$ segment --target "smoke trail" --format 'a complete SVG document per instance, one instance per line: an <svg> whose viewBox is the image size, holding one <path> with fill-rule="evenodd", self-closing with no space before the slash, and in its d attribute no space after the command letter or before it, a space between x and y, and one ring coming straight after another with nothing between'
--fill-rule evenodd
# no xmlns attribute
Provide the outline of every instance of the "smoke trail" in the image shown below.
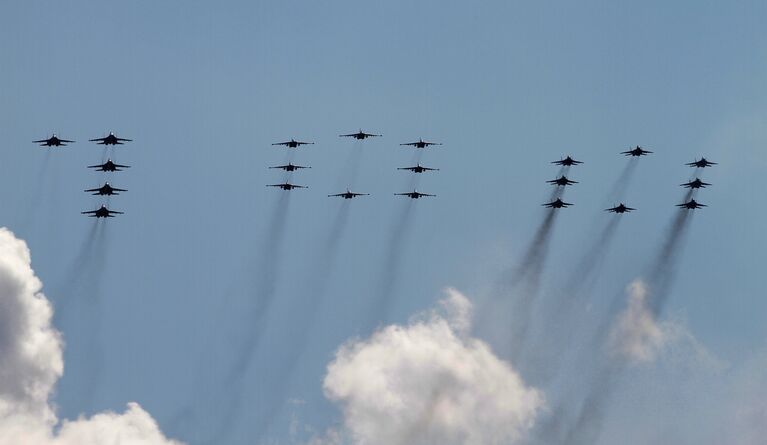
<svg viewBox="0 0 767 445"><path fill-rule="evenodd" d="M605 204L615 205L614 203L622 199L625 195L625 193L631 183L638 164L638 158L632 158L627 163L610 189Z"/></svg>
<svg viewBox="0 0 767 445"><path fill-rule="evenodd" d="M362 160L363 150L363 145L361 141L355 140L350 151L347 154L347 156L342 165L345 176L341 181L345 179L345 183L338 183L335 185L339 188L353 188L356 184L359 173Z"/></svg>
<svg viewBox="0 0 767 445"><path fill-rule="evenodd" d="M214 432L213 437L203 443L220 443L231 430L231 427L238 418L243 398L243 391L245 377L260 343L263 332L266 326L266 317L272 305L278 277L278 272L281 268L285 230L288 214L291 192L287 191L282 193L275 205L267 230L262 239L262 247L259 252L260 256L256 262L253 274L254 281L246 286L253 291L252 298L248 300L250 306L244 310L248 317L242 344L237 347L236 358L225 380L226 389L222 389L221 394L227 394L223 415L223 420Z"/></svg>
<svg viewBox="0 0 767 445"><path fill-rule="evenodd" d="M401 208L392 225L381 275L381 281L377 287L379 291L375 297L368 319L368 326L375 326L379 323L388 319L390 311L393 305L392 298L399 277L401 260L404 255L404 249L409 237L414 211L414 199L407 199L406 203Z"/></svg>
<svg viewBox="0 0 767 445"><path fill-rule="evenodd" d="M25 211L20 219L19 227L24 228L29 228L32 223L36 222L38 212L44 197L42 192L44 183L48 178L48 173L51 155L51 149L46 149L42 164L39 169L35 180L32 185L32 190L27 201L28 205L27 210Z"/></svg>
<svg viewBox="0 0 767 445"><path fill-rule="evenodd" d="M600 434L606 408L606 404L619 375L625 367L625 363L614 363L600 355L590 360L596 368L592 374L594 377L587 387L588 391L577 413L574 424L564 429L563 444L587 444L594 443ZM648 306L655 319L660 315L670 292L683 245L684 238L692 218L693 211L682 209L675 215L651 264L651 268L646 280L649 288ZM608 315L597 328L589 345L597 351L601 351L610 329L622 299L614 299ZM684 202L688 201L695 193L691 190L685 193Z"/></svg>
<svg viewBox="0 0 767 445"><path fill-rule="evenodd" d="M343 200L338 210L322 247L315 259L312 275L307 281L309 288L301 294L307 296L299 301L300 307L290 312L295 314L295 319L289 331L292 335L286 339L280 350L282 357L272 357L273 362L269 366L268 371L275 374L276 378L264 379L273 382L264 398L264 404L266 411L254 419L255 431L254 443L258 443L267 433L273 421L283 411L286 389L290 384L294 374L296 366L306 349L308 342L308 338L316 321L316 314L323 303L330 277L335 267L341 239L348 221L350 210L350 200Z"/></svg>

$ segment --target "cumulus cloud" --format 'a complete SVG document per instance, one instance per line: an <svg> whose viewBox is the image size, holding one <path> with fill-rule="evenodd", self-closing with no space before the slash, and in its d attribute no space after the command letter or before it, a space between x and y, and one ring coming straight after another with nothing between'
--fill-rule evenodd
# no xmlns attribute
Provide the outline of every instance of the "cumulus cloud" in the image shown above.
<svg viewBox="0 0 767 445"><path fill-rule="evenodd" d="M137 404L131 402L123 414L109 412L71 421L59 422L49 400L55 384L63 373L62 340L60 333L51 325L53 311L49 302L41 292L42 284L32 271L30 253L25 243L17 238L7 229L0 227L0 445L94 445L107 443L121 445L176 445L180 443L166 438L150 415Z"/></svg>
<svg viewBox="0 0 767 445"><path fill-rule="evenodd" d="M329 364L324 382L326 397L341 404L343 411L343 428L330 432L323 443L352 443L360 445L397 444L453 444L482 445L515 443L522 439L533 424L544 403L542 393L526 385L510 364L499 359L484 342L469 336L472 305L466 297L454 289L447 289L447 296L441 303L441 308L416 318L404 326L392 325L379 330L367 339L355 339L340 347L333 361Z"/></svg>

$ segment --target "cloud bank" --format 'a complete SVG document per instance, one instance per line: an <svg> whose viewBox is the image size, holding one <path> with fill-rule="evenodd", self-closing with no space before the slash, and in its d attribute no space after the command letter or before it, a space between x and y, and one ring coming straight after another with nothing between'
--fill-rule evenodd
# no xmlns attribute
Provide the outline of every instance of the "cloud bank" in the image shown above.
<svg viewBox="0 0 767 445"><path fill-rule="evenodd" d="M99 445L104 443L119 445L177 445L181 443L166 438L150 415L135 403L129 403L124 413L105 412L88 418L60 422L48 400L57 381L62 375L64 366L62 355L63 342L61 335L51 324L53 312L50 303L41 292L42 284L32 271L30 252L25 243L17 238L8 229L0 228L0 445Z"/></svg>
<svg viewBox="0 0 767 445"><path fill-rule="evenodd" d="M467 298L454 289L447 289L447 296L441 303L442 308L421 316L404 326L392 325L379 330L367 339L356 339L340 347L328 368L324 383L325 396L343 406L343 425L341 429L332 431L319 443L351 443L361 445L432 444L449 445L453 444L484 445L517 443L524 438L545 403L539 390L527 386L510 364L499 359L485 343L469 335L472 306Z"/></svg>

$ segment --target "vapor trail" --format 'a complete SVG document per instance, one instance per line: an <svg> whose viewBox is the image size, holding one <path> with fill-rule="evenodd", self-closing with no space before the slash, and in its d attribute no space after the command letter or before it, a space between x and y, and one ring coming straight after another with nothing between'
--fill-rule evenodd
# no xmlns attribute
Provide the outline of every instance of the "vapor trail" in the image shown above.
<svg viewBox="0 0 767 445"><path fill-rule="evenodd" d="M624 199L625 193L631 183L638 164L638 158L632 158L627 161L627 163L610 189L605 204L615 205L616 201Z"/></svg>
<svg viewBox="0 0 767 445"><path fill-rule="evenodd" d="M412 226L414 207L413 199L409 199L399 210L392 225L381 274L381 281L377 287L379 291L375 296L368 319L368 326L375 326L379 323L388 319L393 302L392 303L393 293L400 274L400 265Z"/></svg>
<svg viewBox="0 0 767 445"><path fill-rule="evenodd" d="M46 149L42 164L39 170L35 180L32 186L32 191L29 196L27 211L22 215L19 227L28 228L36 221L38 212L44 196L42 192L44 183L48 177L48 172L50 163L51 153L51 149Z"/></svg>
<svg viewBox="0 0 767 445"><path fill-rule="evenodd" d="M363 145L361 141L355 140L342 165L343 165L344 178L346 182L337 184L337 188L352 188L356 186L356 182L359 174L363 153Z"/></svg>

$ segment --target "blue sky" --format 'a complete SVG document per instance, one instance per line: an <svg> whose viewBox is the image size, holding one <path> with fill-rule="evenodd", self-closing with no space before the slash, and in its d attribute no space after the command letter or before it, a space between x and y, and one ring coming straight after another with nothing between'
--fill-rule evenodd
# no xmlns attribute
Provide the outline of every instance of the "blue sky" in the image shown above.
<svg viewBox="0 0 767 445"><path fill-rule="evenodd" d="M586 163L570 172L579 183L565 195L575 206L562 212L554 233L543 285L553 287L573 265L595 220L603 217L605 191L626 163L617 153L639 143L656 152L642 160L624 199L638 211L624 218L599 281L599 291L618 293L647 265L691 173L683 164L703 155L721 164L703 173L713 186L699 194L708 207L695 216L668 307L712 353L736 367L765 346L767 302L761 277L767 255L761 177L766 166L767 44L763 29L767 6L762 2L446 2L384 2L180 2L46 1L8 2L0 6L0 121L4 158L0 168L0 222L29 242L35 270L59 313L55 322L66 338L65 371L54 399L63 418L120 408L130 399L142 403L169 436L200 444L220 424L233 389L224 382L250 328L246 315L270 237L270 220L283 192L263 187L286 177L265 167L289 160L314 168L293 174L294 181L311 187L291 193L273 297L253 366L239 391L247 414L236 419L224 443L242 443L255 435L252 419L280 407L266 436L286 444L292 415L319 431L339 420L340 412L322 396L323 372L335 349L351 337L369 335L371 299L379 290L398 217L409 203L391 194L413 188L410 174L394 169L415 162L415 153L398 145L421 137L445 143L421 156L422 163L442 170L419 178L419 189L439 196L415 202L401 243L387 322L400 322L433 305L445 286L454 286L471 296L485 293L500 272L515 264L535 231L555 168L549 162L569 153ZM129 191L110 202L126 214L107 223L100 268L84 271L83 281L98 288L96 303L68 295L76 257L93 223L78 214L100 203L80 190L101 185L105 176L83 168L104 159L104 149L86 141L112 131L135 142L108 151L114 160L134 167L109 179ZM324 265L323 250L342 202L325 197L348 187L373 195L352 201L333 265ZM29 142L55 133L78 143L49 153ZM292 155L269 144L293 137L317 143ZM297 344L304 349L291 374L262 364L289 359ZM384 136L359 143L336 136L361 128ZM625 408L609 423L620 432L632 408ZM358 174L344 170L361 149ZM308 324L305 345L296 323Z"/></svg>

